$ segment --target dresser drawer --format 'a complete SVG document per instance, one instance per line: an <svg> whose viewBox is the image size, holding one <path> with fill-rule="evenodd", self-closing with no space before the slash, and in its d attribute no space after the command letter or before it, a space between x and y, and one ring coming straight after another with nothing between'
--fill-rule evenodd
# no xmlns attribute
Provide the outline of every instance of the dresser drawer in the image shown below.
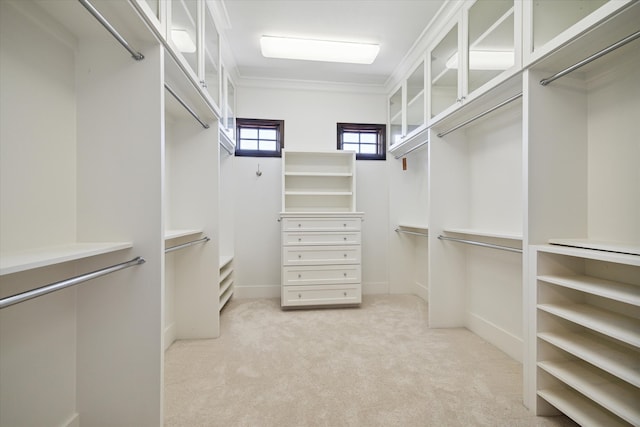
<svg viewBox="0 0 640 427"><path fill-rule="evenodd" d="M361 257L361 248L358 244L351 246L310 246L306 247L296 246L283 246L282 261L284 265L316 265L339 264L359 264Z"/></svg>
<svg viewBox="0 0 640 427"><path fill-rule="evenodd" d="M282 231L293 231L297 230L302 231L337 231L341 230L350 231L359 231L361 228L361 218L282 218Z"/></svg>
<svg viewBox="0 0 640 427"><path fill-rule="evenodd" d="M282 239L283 245L359 245L361 242L361 232L284 232Z"/></svg>
<svg viewBox="0 0 640 427"><path fill-rule="evenodd" d="M300 285L328 285L352 283L360 283L361 279L361 269L360 265L336 265L334 266L287 266L283 267L283 286Z"/></svg>
<svg viewBox="0 0 640 427"><path fill-rule="evenodd" d="M294 286L282 288L281 303L281 307L289 306L293 307L298 306L328 305L357 304L361 304L361 293L360 284L355 285L337 286L329 288L321 286Z"/></svg>

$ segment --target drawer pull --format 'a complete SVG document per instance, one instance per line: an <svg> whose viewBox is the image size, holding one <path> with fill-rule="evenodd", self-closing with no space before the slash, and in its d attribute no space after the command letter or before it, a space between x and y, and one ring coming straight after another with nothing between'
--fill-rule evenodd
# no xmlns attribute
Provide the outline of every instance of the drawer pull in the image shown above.
<svg viewBox="0 0 640 427"><path fill-rule="evenodd" d="M298 238L298 242L301 242L303 240L300 238Z"/></svg>
<svg viewBox="0 0 640 427"><path fill-rule="evenodd" d="M343 240L346 241L347 241L347 237L344 237Z"/></svg>
<svg viewBox="0 0 640 427"><path fill-rule="evenodd" d="M347 292L344 292L344 296L346 297L347 296Z"/></svg>
<svg viewBox="0 0 640 427"><path fill-rule="evenodd" d="M300 297L302 296L299 292L298 297L298 298L302 298Z"/></svg>
<svg viewBox="0 0 640 427"><path fill-rule="evenodd" d="M347 227L347 224L345 223L342 225L345 227Z"/></svg>
<svg viewBox="0 0 640 427"><path fill-rule="evenodd" d="M298 254L298 258L301 259L301 254Z"/></svg>
<svg viewBox="0 0 640 427"><path fill-rule="evenodd" d="M345 272L343 273L344 277L347 277L347 273Z"/></svg>
<svg viewBox="0 0 640 427"><path fill-rule="evenodd" d="M298 274L298 278L300 279L301 278L301 274Z"/></svg>
<svg viewBox="0 0 640 427"><path fill-rule="evenodd" d="M300 224L299 222L298 227L301 227L301 223Z"/></svg>
<svg viewBox="0 0 640 427"><path fill-rule="evenodd" d="M345 259L347 256L347 254L344 254Z"/></svg>

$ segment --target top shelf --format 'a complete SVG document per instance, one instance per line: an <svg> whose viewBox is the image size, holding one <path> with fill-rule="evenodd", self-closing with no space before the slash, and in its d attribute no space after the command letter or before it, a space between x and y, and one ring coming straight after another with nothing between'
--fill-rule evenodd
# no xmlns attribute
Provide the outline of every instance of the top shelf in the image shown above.
<svg viewBox="0 0 640 427"><path fill-rule="evenodd" d="M640 256L640 246L621 242L602 241L587 239L549 239L549 243L555 245L571 247L576 248L596 250L623 254Z"/></svg>
<svg viewBox="0 0 640 427"><path fill-rule="evenodd" d="M31 270L36 268L48 266L81 259L97 255L105 254L134 247L131 242L107 242L105 243L75 243L39 248L31 250L11 252L4 252L0 254L0 275L4 275Z"/></svg>
<svg viewBox="0 0 640 427"><path fill-rule="evenodd" d="M285 176L291 176L312 177L352 177L354 173L346 172L318 172L312 171L314 172L285 172Z"/></svg>
<svg viewBox="0 0 640 427"><path fill-rule="evenodd" d="M173 230L166 230L164 236L166 241L182 237L197 235L202 233L202 230L196 229L175 229Z"/></svg>

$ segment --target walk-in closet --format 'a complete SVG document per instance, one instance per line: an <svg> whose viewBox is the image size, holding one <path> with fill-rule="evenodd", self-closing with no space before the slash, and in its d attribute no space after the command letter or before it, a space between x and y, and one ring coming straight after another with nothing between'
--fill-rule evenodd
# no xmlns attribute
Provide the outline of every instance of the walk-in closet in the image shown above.
<svg viewBox="0 0 640 427"><path fill-rule="evenodd" d="M640 3L636 0L346 0L339 2L311 0L0 0L0 427L44 426L315 425L452 425L640 426ZM277 39L312 43L298 59L274 50ZM340 44L365 46L369 59L335 55ZM330 58L309 58L328 42Z"/></svg>

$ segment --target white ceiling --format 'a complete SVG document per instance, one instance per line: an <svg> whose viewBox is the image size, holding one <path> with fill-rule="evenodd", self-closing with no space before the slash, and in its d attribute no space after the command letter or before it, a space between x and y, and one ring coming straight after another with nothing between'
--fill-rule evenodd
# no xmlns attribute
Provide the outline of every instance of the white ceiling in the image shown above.
<svg viewBox="0 0 640 427"><path fill-rule="evenodd" d="M445 0L224 0L231 28L223 29L223 33L235 60L240 78L251 78L374 85L383 85L439 10ZM263 35L282 36L373 43L380 44L380 53L372 65L344 64L264 58L260 52L259 39Z"/></svg>

